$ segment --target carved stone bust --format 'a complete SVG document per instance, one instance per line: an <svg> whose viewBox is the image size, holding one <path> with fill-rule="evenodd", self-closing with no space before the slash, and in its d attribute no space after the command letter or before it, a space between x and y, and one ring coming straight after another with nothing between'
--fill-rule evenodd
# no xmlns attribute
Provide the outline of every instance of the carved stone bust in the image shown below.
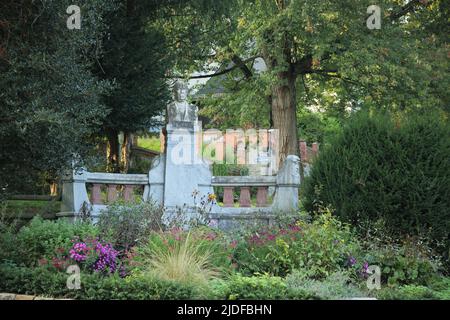
<svg viewBox="0 0 450 320"><path fill-rule="evenodd" d="M187 84L185 82L178 80L174 85L173 89L173 93L174 101L168 105L167 114L169 123L180 122L193 122L197 121L197 113L198 111L196 106L192 105L187 102L188 90Z"/></svg>

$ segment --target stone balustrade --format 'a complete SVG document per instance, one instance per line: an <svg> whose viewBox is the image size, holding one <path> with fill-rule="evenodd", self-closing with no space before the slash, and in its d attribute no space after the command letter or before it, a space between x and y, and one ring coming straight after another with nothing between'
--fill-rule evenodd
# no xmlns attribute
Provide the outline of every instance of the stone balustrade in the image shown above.
<svg viewBox="0 0 450 320"><path fill-rule="evenodd" d="M217 176L212 178L212 187L223 187L224 191L223 198L223 207L235 207L234 198L234 192L236 188L240 188L239 205L241 207L251 207L251 187L257 187L256 198L256 207L264 207L268 206L268 188L271 186L276 186L276 176Z"/></svg>
<svg viewBox="0 0 450 320"><path fill-rule="evenodd" d="M262 220L270 223L277 212L291 212L298 209L298 190L300 183L299 167L300 163L299 157L290 154L286 159L276 176L211 176L211 170L204 164L185 168L177 171L167 170L165 156L158 157L148 174L127 174L93 173L83 170L79 172L74 172L63 181L62 206L62 211L58 216L65 217L78 214L86 203L91 207L91 215L95 218L109 204L121 198L126 201L134 200L136 188L144 188L141 197L144 201L150 199L165 207L168 213L186 205L189 210L195 210L195 205L187 203L192 199L192 192L196 190L203 196L213 192L214 187L224 187L223 206L215 204L210 213L211 219L217 222L219 228L228 229L233 228L249 221ZM174 189L168 192L167 188L168 174L173 183ZM273 201L268 204L268 191L270 187L274 192ZM252 206L251 191L255 189L256 203ZM234 190L239 190L239 202L235 203ZM190 175L186 175L187 170L190 170Z"/></svg>
<svg viewBox="0 0 450 320"><path fill-rule="evenodd" d="M80 211L84 203L91 206L93 215L97 214L108 205L120 199L127 201L132 201L134 197L135 188L143 188L142 197L145 201L148 197L149 191L149 179L147 174L127 174L105 173L98 173L88 172L85 170L73 173L71 177L66 177L63 181L62 204L62 212L72 212L76 213ZM106 199L102 196L106 193ZM88 190L90 190L90 197L88 191Z"/></svg>

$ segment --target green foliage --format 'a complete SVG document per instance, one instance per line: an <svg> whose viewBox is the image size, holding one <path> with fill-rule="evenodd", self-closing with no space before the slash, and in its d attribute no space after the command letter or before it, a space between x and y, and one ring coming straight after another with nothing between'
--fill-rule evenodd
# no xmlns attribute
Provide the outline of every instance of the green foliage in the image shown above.
<svg viewBox="0 0 450 320"><path fill-rule="evenodd" d="M109 277L103 277L97 274L89 274L81 273L80 277L81 285L81 290L71 290L67 289L67 274L60 272L56 272L50 271L44 268L33 268L19 267L11 265L0 264L0 272L2 275L2 280L0 283L0 291L27 294L42 295L60 298L70 298L88 300L171 300L205 298L204 293L199 291L196 287L172 281L167 281L154 278L131 276L124 279L116 275Z"/></svg>
<svg viewBox="0 0 450 320"><path fill-rule="evenodd" d="M173 50L176 60L177 71L189 73L201 69L210 74L219 71L221 75L210 80L206 87L207 98L200 99L203 107L202 113L220 128L270 125L270 100L273 96L273 89L282 81L281 72L290 73L297 78L295 92L299 105L303 107L319 107L340 116L365 105L378 109L382 108L402 110L419 108L425 110L437 107L448 111L449 101L448 89L449 85L446 35L448 34L448 7L445 1L415 1L408 10L402 10L403 2L396 0L382 0L377 3L382 9L382 30L369 30L366 25L367 7L373 3L369 0L319 1L236 1L196 0L186 3L180 2L166 8L166 13L170 11L182 13L168 21L164 19L158 23L174 45ZM262 73L254 70L255 61L252 57L263 58L269 72ZM236 66L230 73L222 74L232 66Z"/></svg>
<svg viewBox="0 0 450 320"><path fill-rule="evenodd" d="M298 296L310 297L310 299L333 300L349 298L362 297L366 296L368 294L363 292L351 283L351 278L348 272L340 271L331 274L323 280L312 279L308 277L308 271L300 270L296 270L286 278L287 287Z"/></svg>
<svg viewBox="0 0 450 320"><path fill-rule="evenodd" d="M417 285L405 285L395 288L389 288L383 289L377 293L377 298L381 299L390 300L450 300L450 278L446 277L442 277L437 279L431 283L427 286Z"/></svg>
<svg viewBox="0 0 450 320"><path fill-rule="evenodd" d="M22 227L17 234L12 230L6 230L0 233L2 240L0 244L0 262L4 260L9 260L14 262L19 265L36 266L39 259L43 258L52 259L58 249L63 249L67 251L72 245L71 241L75 236L95 238L98 234L97 228L91 224L78 222L72 223L63 220L51 221L44 220L40 217L36 217L27 225Z"/></svg>
<svg viewBox="0 0 450 320"><path fill-rule="evenodd" d="M122 131L130 133L145 130L156 124L154 117L164 110L169 98L166 81L165 74L170 65L170 60L166 50L165 38L161 31L151 25L149 21L153 15L152 11L156 9L163 4L152 1L120 1L120 6L107 17L108 31L103 40L105 51L96 69L99 77L110 81L114 81L117 86L112 92L105 97L106 104L111 111L105 121L104 126L106 130Z"/></svg>
<svg viewBox="0 0 450 320"><path fill-rule="evenodd" d="M209 279L219 277L232 271L231 258L231 253L232 247L228 245L225 237L221 232L204 227L200 227L187 232L177 228L164 232L156 232L152 234L145 245L138 248L136 259L139 263L139 269L146 274L155 274L161 278L173 279L183 282L202 284L204 287Z"/></svg>
<svg viewBox="0 0 450 320"><path fill-rule="evenodd" d="M365 254L361 257L355 267L359 270L362 266L363 261L368 263L368 265L375 265L380 267L382 283L391 286L406 285L410 284L417 285L427 285L433 278L437 276L442 264L438 256L435 256L433 251L422 239L408 238L403 241L379 241L374 236L363 242L365 246L364 250Z"/></svg>
<svg viewBox="0 0 450 320"><path fill-rule="evenodd" d="M88 154L92 146L90 137L98 130L98 126L108 112L101 100L101 95L105 94L113 87L106 81L101 81L92 74L91 68L102 53L102 44L97 40L103 36L106 28L102 18L115 8L116 2L107 0L91 1L84 0L77 3L84 14L81 30L68 30L66 24L67 16L66 11L68 6L72 4L70 0L56 1L40 1L4 2L0 5L1 19L0 33L4 36L0 40L0 120L0 169L0 186L14 192L22 186L18 182L28 171L33 177L45 172L51 179L71 166L75 153L82 157Z"/></svg>
<svg viewBox="0 0 450 320"><path fill-rule="evenodd" d="M101 213L97 224L103 239L106 239L113 243L114 247L121 250L127 250L140 243L145 242L152 231L158 231L163 228L162 221L162 217L165 210L153 201L140 201L137 203L129 203L117 202L109 206Z"/></svg>
<svg viewBox="0 0 450 320"><path fill-rule="evenodd" d="M308 144L316 142L321 143L328 142L328 139L332 137L338 133L341 128L341 125L338 118L322 113L312 112L302 107L297 113L297 119L299 134L300 139L307 141Z"/></svg>
<svg viewBox="0 0 450 320"><path fill-rule="evenodd" d="M305 182L305 198L304 205L307 210L316 210L323 205L332 207L340 218L364 229L380 220L385 222L386 234L391 232L397 235L425 235L437 242L444 242L445 249L441 249L441 253L447 253L449 248L448 233L450 226L450 191L448 187L450 183L450 139L450 126L447 120L434 113L428 114L416 114L384 115L361 112L354 117L337 137L331 140L328 147L322 148L319 156L315 162L310 175Z"/></svg>
<svg viewBox="0 0 450 320"><path fill-rule="evenodd" d="M29 200L9 200L5 202L5 210L7 214L18 218L24 215L33 214L52 214L56 213L60 211L61 201L51 201Z"/></svg>
<svg viewBox="0 0 450 320"><path fill-rule="evenodd" d="M264 300L287 299L291 298L285 281L281 278L267 275L263 275L248 277L237 274L226 280L219 280L211 284L213 288L212 290L214 294L218 299L235 300Z"/></svg>
<svg viewBox="0 0 450 320"><path fill-rule="evenodd" d="M296 269L303 269L308 270L310 276L320 278L328 275L346 265L348 259L358 248L358 244L353 239L349 226L343 224L333 217L330 212L326 212L310 223L302 221L283 227L274 227L263 229L245 237L237 246L234 257L240 271L248 275L255 273L269 273L275 275L284 276Z"/></svg>
<svg viewBox="0 0 450 320"><path fill-rule="evenodd" d="M159 137L153 136L149 136L151 137L142 137L138 138L138 146L143 148L157 151L161 150L161 141Z"/></svg>

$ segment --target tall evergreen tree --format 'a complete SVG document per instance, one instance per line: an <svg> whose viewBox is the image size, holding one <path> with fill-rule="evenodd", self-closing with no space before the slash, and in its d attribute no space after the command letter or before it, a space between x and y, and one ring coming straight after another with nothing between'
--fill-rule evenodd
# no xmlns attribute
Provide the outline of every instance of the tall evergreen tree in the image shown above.
<svg viewBox="0 0 450 320"><path fill-rule="evenodd" d="M101 40L106 27L101 18L116 7L114 1L104 0L81 0L77 2L81 10L81 29L69 30L67 26L69 15L66 11L72 1L66 0L56 1L44 0L40 1L20 0L18 1L2 1L0 5L0 171L0 187L10 191L16 183L26 179L33 172L47 172L49 176L54 177L71 166L74 159L82 159L89 151L88 139L97 132L108 110L101 100L101 95L106 93L111 87L107 81L99 81L90 70L100 57L102 50Z"/></svg>
<svg viewBox="0 0 450 320"><path fill-rule="evenodd" d="M149 25L153 18L152 14L155 8L161 5L157 2L138 0L123 0L118 10L109 15L108 19L109 29L104 41L106 50L96 71L99 77L114 83L117 87L105 97L105 102L112 112L107 116L103 126L103 131L108 140L108 170L117 172L121 170L125 172L128 171L130 151L130 134L143 130L145 131L155 124L154 116L159 115L164 110L169 98L166 80L166 73L170 65L163 35L158 29ZM124 139L121 150L119 150L119 141L118 136L122 131Z"/></svg>

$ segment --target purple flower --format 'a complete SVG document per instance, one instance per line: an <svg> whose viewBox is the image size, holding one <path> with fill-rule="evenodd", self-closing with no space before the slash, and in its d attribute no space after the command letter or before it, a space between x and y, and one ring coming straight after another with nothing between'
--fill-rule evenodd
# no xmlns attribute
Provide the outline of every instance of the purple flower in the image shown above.
<svg viewBox="0 0 450 320"><path fill-rule="evenodd" d="M357 261L356 258L355 258L352 256L351 255L348 259L348 264L351 268L352 267L356 264Z"/></svg>
<svg viewBox="0 0 450 320"><path fill-rule="evenodd" d="M70 249L69 254L72 259L78 262L85 261L87 258L88 250L89 250L86 244L82 242L78 242L73 245L72 249Z"/></svg>
<svg viewBox="0 0 450 320"><path fill-rule="evenodd" d="M369 274L368 270L369 266L369 265L367 261L365 261L362 268L361 273L363 277L367 277Z"/></svg>

